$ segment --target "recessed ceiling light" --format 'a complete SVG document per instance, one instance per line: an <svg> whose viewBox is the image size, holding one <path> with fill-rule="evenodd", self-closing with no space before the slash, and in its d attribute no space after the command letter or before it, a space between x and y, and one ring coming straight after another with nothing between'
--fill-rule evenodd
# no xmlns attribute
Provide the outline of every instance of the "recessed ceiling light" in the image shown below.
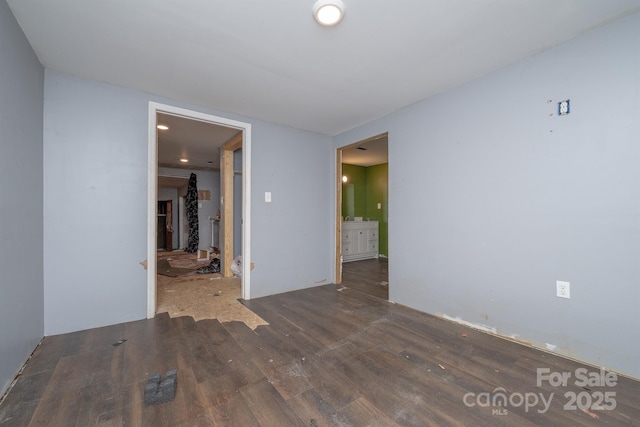
<svg viewBox="0 0 640 427"><path fill-rule="evenodd" d="M344 3L340 0L318 0L313 7L313 15L318 23L324 26L333 26L339 23L343 19L345 8Z"/></svg>
<svg viewBox="0 0 640 427"><path fill-rule="evenodd" d="M170 128L166 125L160 124L158 126L157 124L157 129L162 130L167 130Z"/></svg>
<svg viewBox="0 0 640 427"><path fill-rule="evenodd" d="M186 158L180 158L180 162L184 163L188 163L190 161Z"/></svg>

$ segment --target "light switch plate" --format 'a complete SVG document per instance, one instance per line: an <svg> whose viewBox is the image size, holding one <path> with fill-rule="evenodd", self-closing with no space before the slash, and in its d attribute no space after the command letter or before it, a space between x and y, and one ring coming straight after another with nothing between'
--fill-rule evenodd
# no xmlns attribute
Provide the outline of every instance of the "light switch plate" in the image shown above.
<svg viewBox="0 0 640 427"><path fill-rule="evenodd" d="M266 203L270 203L272 201L271 192L265 192L265 201Z"/></svg>

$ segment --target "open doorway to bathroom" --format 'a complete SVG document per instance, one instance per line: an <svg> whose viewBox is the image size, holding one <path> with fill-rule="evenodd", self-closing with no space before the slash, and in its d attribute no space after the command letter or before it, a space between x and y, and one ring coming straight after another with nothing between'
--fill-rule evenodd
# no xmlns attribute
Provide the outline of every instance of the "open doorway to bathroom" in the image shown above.
<svg viewBox="0 0 640 427"><path fill-rule="evenodd" d="M384 133L338 149L337 155L336 198L336 243L336 283L355 289L385 300L389 299L388 267L389 263L388 234L388 213L389 201L388 178L388 134Z"/></svg>

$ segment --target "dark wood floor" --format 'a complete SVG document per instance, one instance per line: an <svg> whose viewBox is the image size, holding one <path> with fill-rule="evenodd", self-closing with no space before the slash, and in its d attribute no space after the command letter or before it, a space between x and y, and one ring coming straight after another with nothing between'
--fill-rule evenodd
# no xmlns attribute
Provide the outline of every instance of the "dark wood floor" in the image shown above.
<svg viewBox="0 0 640 427"><path fill-rule="evenodd" d="M389 299L388 268L388 260L385 258L372 259L343 263L342 287L347 287L387 301Z"/></svg>
<svg viewBox="0 0 640 427"><path fill-rule="evenodd" d="M549 368L551 372L574 372L583 365L380 300L350 287L339 292L334 284L321 287L253 300L245 304L270 323L253 331L237 321L222 324L215 320L194 321L187 317L172 319L162 314L153 319L45 338L0 408L0 426L271 426L575 426L625 426L640 425L640 383L620 377L615 387L579 387L571 382L565 387L536 386L536 368ZM143 389L149 375L174 369L179 372L176 400L155 406L143 407ZM566 392L585 393L581 403L604 392L615 392L615 410L603 410L604 405L565 411ZM525 410L518 396L532 399L533 394L552 400L547 412L541 402ZM505 406L478 406L494 399L501 391L512 400ZM128 340L119 346L111 345L119 339Z"/></svg>

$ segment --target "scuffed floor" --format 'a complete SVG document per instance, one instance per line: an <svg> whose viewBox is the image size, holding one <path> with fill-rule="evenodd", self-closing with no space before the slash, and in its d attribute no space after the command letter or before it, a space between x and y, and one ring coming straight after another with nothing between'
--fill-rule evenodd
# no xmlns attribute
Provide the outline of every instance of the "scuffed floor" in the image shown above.
<svg viewBox="0 0 640 427"><path fill-rule="evenodd" d="M239 278L223 278L218 274L209 274L200 276L191 276L174 278L158 275L157 313L167 312L171 318L182 316L192 316L196 321L204 319L216 319L221 322L241 321L254 330L257 326L269 324L238 301L241 296L241 282Z"/></svg>

